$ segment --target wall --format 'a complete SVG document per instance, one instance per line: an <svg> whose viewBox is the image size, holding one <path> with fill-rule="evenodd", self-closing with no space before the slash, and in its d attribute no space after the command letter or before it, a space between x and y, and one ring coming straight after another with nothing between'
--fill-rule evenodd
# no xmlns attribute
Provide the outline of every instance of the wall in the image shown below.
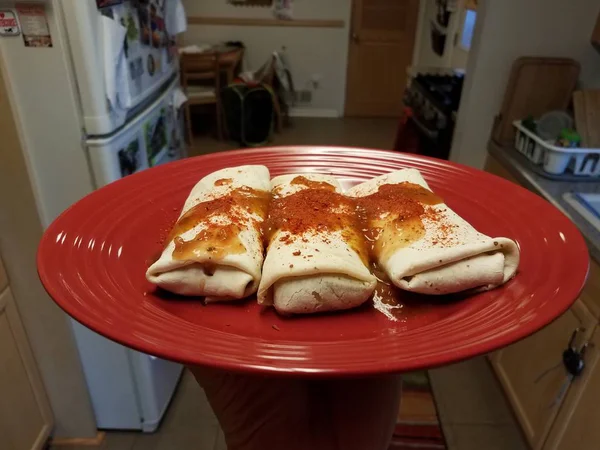
<svg viewBox="0 0 600 450"><path fill-rule="evenodd" d="M59 18L48 1L48 21L54 41L54 48L25 48L21 36L0 38L0 82L6 83L10 99L0 95L0 133L2 140L0 147L0 222L0 252L5 263L15 298L54 413L56 426L54 432L55 437L78 437L87 438L96 436L95 420L77 351L67 317L46 294L38 278L36 268L36 252L43 228L60 212L89 188L84 182L89 176L81 141L78 114L72 91L65 85L70 77L60 32L57 26ZM71 183L66 183L55 168L59 165L69 171ZM39 181L44 179L46 190L32 183L33 173ZM0 1L0 7L11 7L12 3ZM35 164L31 157L34 151L37 157ZM34 70L43 64L44 71Z"/></svg>
<svg viewBox="0 0 600 450"><path fill-rule="evenodd" d="M474 39L467 66L467 74L451 155L452 160L479 168L483 167L487 153L486 147L495 115L499 112L513 61L520 56L546 56L571 57L582 64L581 85L587 87L600 87L600 54L588 43L600 9L598 0L575 0L568 2L561 0L482 0L480 4Z"/></svg>
<svg viewBox="0 0 600 450"><path fill-rule="evenodd" d="M233 40L243 41L247 48L245 63L245 70L257 70L267 61L273 51L285 47L296 89L300 91L311 87L311 77L315 74L320 75L319 88L314 91L311 104L306 106L305 115L343 115L351 5L351 0L297 0L293 2L294 19L327 19L344 20L345 28L312 28L190 25L184 39L185 44L202 43L210 44ZM229 4L224 0L183 0L188 16L259 18L273 18L270 8L260 7L236 7Z"/></svg>

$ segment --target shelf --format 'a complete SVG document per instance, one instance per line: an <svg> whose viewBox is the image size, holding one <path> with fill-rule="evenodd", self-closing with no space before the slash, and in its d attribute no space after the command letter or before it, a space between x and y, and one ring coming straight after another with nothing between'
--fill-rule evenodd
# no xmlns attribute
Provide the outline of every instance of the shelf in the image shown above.
<svg viewBox="0 0 600 450"><path fill-rule="evenodd" d="M342 20L304 19L288 20L284 20L265 18L248 18L220 17L190 16L187 23L194 25L239 26L257 26L280 27L295 27L318 28L344 28L346 23Z"/></svg>

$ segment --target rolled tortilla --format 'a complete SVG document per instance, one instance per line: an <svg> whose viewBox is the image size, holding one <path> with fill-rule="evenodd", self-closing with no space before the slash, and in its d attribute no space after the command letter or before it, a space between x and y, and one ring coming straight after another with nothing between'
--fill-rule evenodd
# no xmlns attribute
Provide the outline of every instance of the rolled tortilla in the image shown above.
<svg viewBox="0 0 600 450"><path fill-rule="evenodd" d="M506 238L491 238L477 231L468 223L446 206L441 199L437 199L419 172L414 169L406 169L380 176L354 187L347 192L349 196L362 198L366 208L376 203L376 195L382 195L385 200L381 204L385 207L386 194L395 205L402 204L407 211L417 202L422 212L418 218L406 219L410 214L405 217L398 218L399 213L392 208L388 211L382 210L366 215L370 228L379 230L372 255L379 266L396 286L402 289L423 294L447 294L473 289L488 290L505 283L515 275L519 262L519 248L515 242ZM403 198L399 191L384 185L401 185L405 188L414 188L413 193Z"/></svg>
<svg viewBox="0 0 600 450"><path fill-rule="evenodd" d="M258 303L264 305L273 305L279 313L287 314L311 313L354 308L368 300L376 286L376 280L367 267L367 253L363 237L357 221L353 202L341 195L341 186L334 177L318 174L286 175L274 178L272 182L273 197L267 222L269 226L269 245L263 268L263 275L258 292Z"/></svg>
<svg viewBox="0 0 600 450"><path fill-rule="evenodd" d="M239 299L255 293L260 282L263 259L262 224L264 220L270 196L270 175L266 166L240 166L217 171L207 176L195 185L185 203L182 212L169 237L167 245L159 259L149 267L146 276L149 281L166 290L182 295L205 296L207 302L212 302Z"/></svg>

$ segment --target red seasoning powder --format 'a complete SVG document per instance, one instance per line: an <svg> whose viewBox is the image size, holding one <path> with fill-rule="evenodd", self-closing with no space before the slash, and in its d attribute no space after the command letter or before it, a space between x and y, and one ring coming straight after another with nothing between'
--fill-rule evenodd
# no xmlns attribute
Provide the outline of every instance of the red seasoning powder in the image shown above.
<svg viewBox="0 0 600 450"><path fill-rule="evenodd" d="M291 181L291 185L301 185L308 188L284 197L274 197L269 206L269 213L265 225L265 241L267 246L271 244L275 235L280 231L290 233L277 241L284 245L288 245L298 238L309 243L308 235L313 235L316 239L320 239L327 244L329 240L327 234L340 232L345 242L356 251L364 262L368 265L368 254L365 240L362 234L354 200L336 192L335 187L328 183L312 181L302 176L298 176ZM295 252L295 256L300 256L300 252Z"/></svg>

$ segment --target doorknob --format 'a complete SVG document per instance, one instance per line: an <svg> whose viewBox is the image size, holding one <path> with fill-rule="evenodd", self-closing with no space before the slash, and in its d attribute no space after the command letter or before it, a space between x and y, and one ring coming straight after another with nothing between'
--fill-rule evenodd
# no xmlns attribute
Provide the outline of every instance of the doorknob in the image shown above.
<svg viewBox="0 0 600 450"><path fill-rule="evenodd" d="M359 35L355 32L352 32L351 35L352 40L356 43L359 43L360 41Z"/></svg>

